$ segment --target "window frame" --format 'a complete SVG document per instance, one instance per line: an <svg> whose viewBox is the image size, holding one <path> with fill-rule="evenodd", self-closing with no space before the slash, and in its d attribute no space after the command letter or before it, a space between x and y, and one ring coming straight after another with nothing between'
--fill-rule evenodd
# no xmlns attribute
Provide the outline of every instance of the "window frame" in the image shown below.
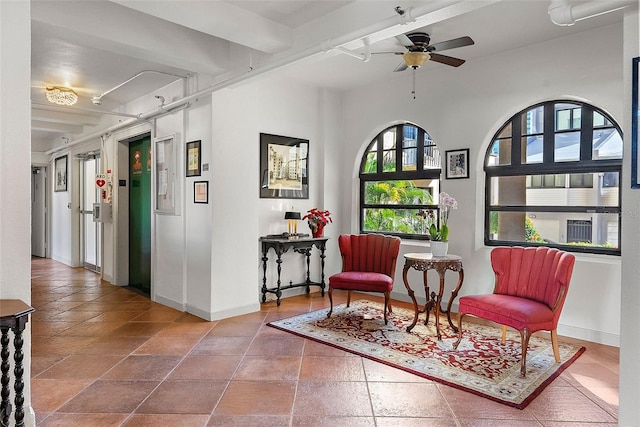
<svg viewBox="0 0 640 427"><path fill-rule="evenodd" d="M576 174L618 172L618 183L622 182L622 158L593 160L592 155L594 129L613 128L623 137L622 130L608 114L594 106L583 102L571 100L552 100L539 103L524 109L514 115L500 127L491 140L484 159L485 182L485 193L484 242L486 246L545 246L554 247L571 252L615 255L619 256L621 252L622 226L621 216L622 208L622 191L618 184L618 199L617 206L545 206L523 205L491 205L491 182L493 178L507 176L519 176L557 174L567 174L567 182L571 174ZM585 246L549 242L544 244L522 241L491 239L491 212L554 213L616 214L618 218L618 243L616 248ZM568 130L555 130L556 104L572 104L581 106L579 161L555 161L555 136ZM527 111L543 106L544 121L543 142L543 161L539 163L527 163L521 160L521 141L524 134L521 129L522 120ZM506 164L487 165L489 157L496 141L502 142L511 139L510 162ZM605 126L593 126L594 112L605 117ZM505 137L504 131L511 125L511 137Z"/></svg>
<svg viewBox="0 0 640 427"><path fill-rule="evenodd" d="M373 138L365 150L360 163L359 172L359 230L360 234L375 233L382 233L397 236L404 239L429 240L429 233L418 234L389 231L364 230L366 209L420 210L436 210L436 218L439 218L438 212L439 208L437 202L438 194L433 194L434 204L378 204L366 203L366 186L368 182L386 181L421 180L437 180L440 193L442 189L442 154L433 140L425 130L415 124L406 122L391 126L384 129ZM383 150L384 135L391 130L395 130L395 171L384 171L384 153L389 150ZM425 168L425 153L427 146L437 150L440 161L440 168ZM403 151L412 149L416 150L416 170L402 170L403 164ZM415 146L404 146L404 126L409 126L417 129L416 142ZM377 143L378 145L376 152L376 172L364 172L372 146ZM427 137L431 144L427 145Z"/></svg>

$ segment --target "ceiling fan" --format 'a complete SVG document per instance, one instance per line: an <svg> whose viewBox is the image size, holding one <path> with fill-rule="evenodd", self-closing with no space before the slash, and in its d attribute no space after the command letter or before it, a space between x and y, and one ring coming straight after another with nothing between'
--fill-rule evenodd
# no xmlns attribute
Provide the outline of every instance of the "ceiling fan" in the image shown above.
<svg viewBox="0 0 640 427"><path fill-rule="evenodd" d="M379 53L390 53L403 56L403 62L394 69L394 72L403 71L409 68L416 69L429 60L451 66L458 67L463 64L465 60L436 53L442 51L466 46L473 45L474 41L468 36L461 37L433 44L430 44L430 36L423 32L414 32L395 36L401 44L407 48L407 52L376 52Z"/></svg>

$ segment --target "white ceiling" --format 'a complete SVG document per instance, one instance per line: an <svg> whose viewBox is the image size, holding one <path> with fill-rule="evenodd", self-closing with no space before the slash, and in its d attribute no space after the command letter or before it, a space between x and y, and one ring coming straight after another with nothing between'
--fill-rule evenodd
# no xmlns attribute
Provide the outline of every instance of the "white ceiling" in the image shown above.
<svg viewBox="0 0 640 427"><path fill-rule="evenodd" d="M624 13L619 11L580 21L576 25L560 27L552 23L548 15L549 0L445 0L411 1L361 0L352 1L310 0L280 1L192 0L146 0L82 1L32 0L32 147L34 151L47 151L62 145L65 137L72 140L82 133L98 131L97 124L101 114L168 84L180 76L199 73L218 81L231 77L257 75L268 70L277 70L291 78L307 81L320 86L342 90L395 78L405 78L408 71L396 73L392 70L401 62L401 56L373 54L367 62L338 50L345 49L364 57L367 52L404 51L395 35L418 30L428 32L433 43L464 36L474 38L475 45L449 50L445 54L471 61L501 52L599 27L621 22ZM53 85L73 87L81 97L75 107L54 107L46 101L44 87ZM423 73L445 69L455 72L455 68L429 61L417 71ZM91 98L108 92L100 105L93 105ZM120 88L110 91L145 70L155 71L142 74ZM406 11L402 17L394 10L398 5ZM581 4L583 0L572 0L571 4Z"/></svg>

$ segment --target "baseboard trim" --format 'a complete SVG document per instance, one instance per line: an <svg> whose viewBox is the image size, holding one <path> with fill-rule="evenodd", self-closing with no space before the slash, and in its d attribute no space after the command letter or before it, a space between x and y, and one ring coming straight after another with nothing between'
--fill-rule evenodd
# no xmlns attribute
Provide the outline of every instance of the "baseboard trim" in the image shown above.
<svg viewBox="0 0 640 427"><path fill-rule="evenodd" d="M68 258L58 256L54 254L52 254L51 259L64 264L70 267L74 267L71 259L66 259Z"/></svg>
<svg viewBox="0 0 640 427"><path fill-rule="evenodd" d="M225 319L231 317L252 313L260 311L260 304L258 303L242 306L224 310L207 313L207 317L199 316L211 321ZM196 316L198 314L192 313Z"/></svg>
<svg viewBox="0 0 640 427"><path fill-rule="evenodd" d="M620 347L620 336L618 335L606 332L582 328L568 325L564 325L560 323L558 326L558 335L574 338L582 340L616 347Z"/></svg>
<svg viewBox="0 0 640 427"><path fill-rule="evenodd" d="M186 307L186 311L189 313L208 321L213 321L220 320L232 317L256 312L260 310L260 304L253 304L245 306L240 307L236 307L231 309L213 312L207 311L193 306L187 303Z"/></svg>
<svg viewBox="0 0 640 427"><path fill-rule="evenodd" d="M186 311L186 306L184 303L180 303L165 297L161 295L155 294L152 299L154 301L167 306L183 312Z"/></svg>

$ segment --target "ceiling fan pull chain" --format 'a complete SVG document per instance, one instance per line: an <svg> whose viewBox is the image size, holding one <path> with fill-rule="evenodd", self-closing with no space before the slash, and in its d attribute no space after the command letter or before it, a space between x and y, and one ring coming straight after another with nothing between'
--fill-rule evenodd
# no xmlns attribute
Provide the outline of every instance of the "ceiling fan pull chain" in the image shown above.
<svg viewBox="0 0 640 427"><path fill-rule="evenodd" d="M413 79L412 86L412 93L414 101L416 98L415 93L415 68L413 68L412 73L412 81Z"/></svg>

